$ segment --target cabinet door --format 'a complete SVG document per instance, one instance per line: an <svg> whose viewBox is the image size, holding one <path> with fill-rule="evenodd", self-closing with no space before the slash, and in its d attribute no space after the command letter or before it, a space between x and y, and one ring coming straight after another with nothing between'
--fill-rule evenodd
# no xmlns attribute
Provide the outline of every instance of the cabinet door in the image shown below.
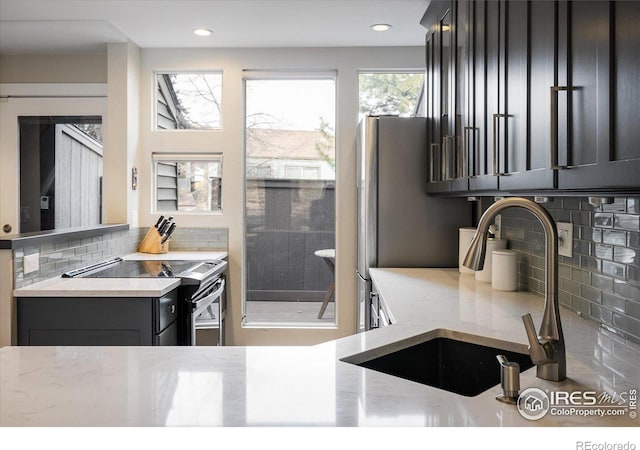
<svg viewBox="0 0 640 450"><path fill-rule="evenodd" d="M178 289L174 289L164 296L155 300L154 306L155 326L155 332L158 333L165 329L170 324L175 321L178 315Z"/></svg>
<svg viewBox="0 0 640 450"><path fill-rule="evenodd" d="M456 1L435 1L430 4L422 23L429 28L426 43L427 114L429 125L429 145L428 192L463 192L468 190L468 150L465 139L465 132L469 127L468 103L469 81L467 69L469 62L468 18L470 5L468 0Z"/></svg>
<svg viewBox="0 0 640 450"><path fill-rule="evenodd" d="M640 38L638 30L640 15L638 2L622 2L593 1L589 2L559 2L559 29L567 31L559 34L559 82L567 87L566 99L560 98L558 104L558 164L564 167L558 171L558 189L635 187L639 186L640 160L637 101L639 97L640 82L637 77L640 66L637 55Z"/></svg>
<svg viewBox="0 0 640 450"><path fill-rule="evenodd" d="M437 38L435 30L432 29L427 32L426 39L425 60L426 58L425 85L425 94L426 98L425 107L425 114L427 121L427 192L438 192L447 189L441 182L440 120L439 95L439 81L436 56L437 52Z"/></svg>
<svg viewBox="0 0 640 450"><path fill-rule="evenodd" d="M609 66L610 53L609 44L609 2L605 1L587 2L559 2L559 23L564 26L559 27L559 82L566 90L558 93L558 112L552 111L552 120L558 122L558 150L557 165L563 168L559 170L558 188L591 187L604 181L598 174L598 155L609 151L610 134L608 129L609 111L608 85L610 81Z"/></svg>
<svg viewBox="0 0 640 450"><path fill-rule="evenodd" d="M504 114L497 118L498 125L503 125L504 135L497 142L504 142L504 148L498 149L498 160L500 173L499 186L501 190L546 189L554 187L554 175L550 165L550 126L549 121L550 99L550 88L554 85L555 63L555 4L551 2L529 2L509 1L501 3L501 18L504 22L503 33L500 38L501 57L500 62L500 93L503 94Z"/></svg>
<svg viewBox="0 0 640 450"><path fill-rule="evenodd" d="M497 152L498 142L494 142L493 123L499 119L493 115L500 113L499 70L499 52L500 6L497 1L478 1L472 3L472 10L470 22L473 45L473 110L472 114L474 118L473 127L473 145L471 158L473 162L471 176L469 183L471 191L498 190L498 178L494 173L494 148Z"/></svg>
<svg viewBox="0 0 640 450"><path fill-rule="evenodd" d="M428 28L426 53L427 63L427 79L429 84L427 94L431 94L427 99L427 117L429 130L428 143L428 159L429 163L427 191L431 193L446 192L451 191L451 181L453 177L452 157L454 153L455 140L454 131L451 127L450 113L451 109L451 98L450 91L453 76L451 51L452 35L452 22L454 14L451 1L432 1L421 23Z"/></svg>
<svg viewBox="0 0 640 450"><path fill-rule="evenodd" d="M154 336L152 298L134 298L117 297L111 298L83 297L22 297L17 299L17 317L18 345L77 345L81 346L102 345L152 345Z"/></svg>
<svg viewBox="0 0 640 450"><path fill-rule="evenodd" d="M154 341L153 345L158 346L178 346L178 328L177 326L178 322L174 321L168 326L160 333L154 336Z"/></svg>
<svg viewBox="0 0 640 450"><path fill-rule="evenodd" d="M601 155L600 164L607 166L606 173L608 186L640 187L640 109L638 105L640 98L640 60L638 56L640 51L640 1L620 1L612 5L612 21L614 25L613 36L613 60L611 69L615 75L614 81L611 85L611 96L613 104L611 111L611 125L613 153Z"/></svg>
<svg viewBox="0 0 640 450"><path fill-rule="evenodd" d="M451 47L451 67L450 109L448 130L452 130L452 136L450 140L451 150L451 190L455 192L463 192L469 189L468 177L469 161L468 143L465 139L465 133L470 129L470 116L469 112L470 94L470 79L469 75L470 61L470 37L469 28L470 0L459 0L454 3L451 38L454 43Z"/></svg>

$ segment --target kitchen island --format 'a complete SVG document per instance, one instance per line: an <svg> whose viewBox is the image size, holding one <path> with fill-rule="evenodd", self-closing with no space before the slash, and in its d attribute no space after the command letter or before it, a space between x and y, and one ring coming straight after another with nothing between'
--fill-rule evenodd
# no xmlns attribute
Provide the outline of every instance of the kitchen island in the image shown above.
<svg viewBox="0 0 640 450"><path fill-rule="evenodd" d="M467 397L363 368L340 359L441 328L511 342L513 346L524 349L527 343L520 315L530 312L539 325L544 301L530 293L493 291L490 286L448 269L372 269L371 274L377 290L393 316L394 325L310 347L6 347L0 349L0 426L13 426L415 426L640 426L640 421L627 413L617 417L548 416L536 421L524 419L513 406L494 400L501 387L496 386L475 397ZM640 348L563 308L561 316L566 341L568 378L558 384L535 378L535 367L521 373L521 389L535 387L550 391L592 391L619 394L640 387Z"/></svg>

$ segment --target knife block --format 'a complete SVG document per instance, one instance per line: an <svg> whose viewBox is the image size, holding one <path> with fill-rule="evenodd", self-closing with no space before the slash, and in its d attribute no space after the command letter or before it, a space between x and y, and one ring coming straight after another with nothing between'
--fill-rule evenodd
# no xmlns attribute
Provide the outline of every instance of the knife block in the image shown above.
<svg viewBox="0 0 640 450"><path fill-rule="evenodd" d="M158 231L155 227L151 227L148 231L146 235L138 247L138 252L145 253L156 254L160 254L167 253L169 249L169 243L168 239L164 244L161 243L162 237L158 232Z"/></svg>

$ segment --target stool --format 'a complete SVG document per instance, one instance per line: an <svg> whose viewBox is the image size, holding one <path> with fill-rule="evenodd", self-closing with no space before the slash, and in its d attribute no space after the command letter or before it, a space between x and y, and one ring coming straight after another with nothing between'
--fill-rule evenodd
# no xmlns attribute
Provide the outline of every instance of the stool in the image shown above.
<svg viewBox="0 0 640 450"><path fill-rule="evenodd" d="M333 278L335 275L335 249L322 249L314 252L315 255L322 258L328 266L330 270ZM318 319L321 319L335 290L335 282L336 281L332 280L328 287L325 295L322 302L321 308L318 315Z"/></svg>

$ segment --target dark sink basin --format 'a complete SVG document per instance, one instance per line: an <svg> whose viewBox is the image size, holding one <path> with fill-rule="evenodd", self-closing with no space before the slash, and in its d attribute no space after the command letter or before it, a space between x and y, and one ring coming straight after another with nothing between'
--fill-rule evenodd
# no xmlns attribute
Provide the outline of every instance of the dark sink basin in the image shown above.
<svg viewBox="0 0 640 450"><path fill-rule="evenodd" d="M533 364L528 354L513 350L521 345L477 336L459 333L449 330L437 330L429 333L345 358L341 360L367 368L466 396L475 396L500 383L500 366L495 357L500 354L505 355L508 360L519 363L521 372L531 368Z"/></svg>

